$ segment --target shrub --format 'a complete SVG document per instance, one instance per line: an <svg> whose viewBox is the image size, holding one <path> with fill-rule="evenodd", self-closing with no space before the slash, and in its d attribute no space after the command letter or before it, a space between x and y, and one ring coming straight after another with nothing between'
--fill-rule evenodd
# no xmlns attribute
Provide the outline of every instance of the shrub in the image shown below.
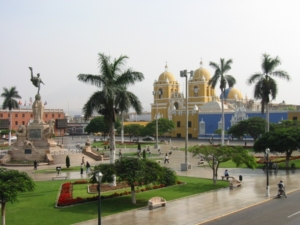
<svg viewBox="0 0 300 225"><path fill-rule="evenodd" d="M66 157L66 167L69 168L70 166L70 159L68 155Z"/></svg>
<svg viewBox="0 0 300 225"><path fill-rule="evenodd" d="M177 180L177 177L175 171L167 167L162 167L162 175L159 181L159 183L164 184L162 185L168 186L175 185Z"/></svg>

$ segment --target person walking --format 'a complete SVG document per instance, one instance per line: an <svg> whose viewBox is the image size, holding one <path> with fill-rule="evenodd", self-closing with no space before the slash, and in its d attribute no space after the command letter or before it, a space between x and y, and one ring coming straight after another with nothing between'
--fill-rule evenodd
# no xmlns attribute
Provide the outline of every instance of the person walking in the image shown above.
<svg viewBox="0 0 300 225"><path fill-rule="evenodd" d="M85 164L84 155L82 158L82 164L84 165Z"/></svg>
<svg viewBox="0 0 300 225"><path fill-rule="evenodd" d="M37 170L37 164L38 164L36 160L34 160L34 170Z"/></svg>
<svg viewBox="0 0 300 225"><path fill-rule="evenodd" d="M86 173L88 174L90 170L90 165L88 161L86 163Z"/></svg>
<svg viewBox="0 0 300 225"><path fill-rule="evenodd" d="M83 175L84 163L81 163L80 170L80 174Z"/></svg>
<svg viewBox="0 0 300 225"><path fill-rule="evenodd" d="M120 148L119 150L119 158L123 157L122 156L122 152Z"/></svg>
<svg viewBox="0 0 300 225"><path fill-rule="evenodd" d="M166 164L166 162L169 163L169 157L167 152L165 155L164 164Z"/></svg>

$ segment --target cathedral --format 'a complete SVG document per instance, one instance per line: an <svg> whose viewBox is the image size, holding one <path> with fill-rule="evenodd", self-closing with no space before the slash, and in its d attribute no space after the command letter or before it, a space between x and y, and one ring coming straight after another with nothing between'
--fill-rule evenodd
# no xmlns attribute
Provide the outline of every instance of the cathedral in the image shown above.
<svg viewBox="0 0 300 225"><path fill-rule="evenodd" d="M207 138L215 135L214 131L221 128L222 121L221 116L221 103L222 95L216 96L216 90L211 87L208 83L211 78L210 72L204 68L201 60L199 67L187 79L187 97L182 91L179 83L171 72L168 71L168 65L165 66L165 71L154 81L153 88L153 102L151 105L151 119L164 118L174 121L175 125L175 129L169 134L165 134L173 137L185 137L186 131L186 126L188 126L188 134L189 138ZM265 114L261 114L261 107L260 102L256 102L252 99L244 98L240 91L233 87L225 90L224 102L225 124L225 130L242 120L247 119L253 116L257 116L265 118ZM300 116L297 105L293 111L286 110L277 106L281 104L270 104L270 122L277 123L283 120L291 119L296 120ZM186 104L188 109L188 122L186 125ZM276 110L272 107L275 106Z"/></svg>

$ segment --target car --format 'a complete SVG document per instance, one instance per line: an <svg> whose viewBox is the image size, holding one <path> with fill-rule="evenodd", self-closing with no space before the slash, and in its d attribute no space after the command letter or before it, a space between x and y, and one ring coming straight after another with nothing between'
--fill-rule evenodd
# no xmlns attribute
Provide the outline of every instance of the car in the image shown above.
<svg viewBox="0 0 300 225"><path fill-rule="evenodd" d="M156 139L150 136L147 136L145 137L141 140L146 141L154 141Z"/></svg>

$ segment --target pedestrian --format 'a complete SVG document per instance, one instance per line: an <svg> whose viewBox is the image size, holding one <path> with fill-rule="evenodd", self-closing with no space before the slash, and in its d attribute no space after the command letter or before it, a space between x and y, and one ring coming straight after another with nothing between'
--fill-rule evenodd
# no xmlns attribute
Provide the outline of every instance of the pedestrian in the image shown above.
<svg viewBox="0 0 300 225"><path fill-rule="evenodd" d="M229 178L229 174L227 168L224 173L225 178L228 180Z"/></svg>
<svg viewBox="0 0 300 225"><path fill-rule="evenodd" d="M34 170L37 170L37 164L38 164L36 160L34 160Z"/></svg>
<svg viewBox="0 0 300 225"><path fill-rule="evenodd" d="M106 146L104 146L104 151L106 151Z"/></svg>
<svg viewBox="0 0 300 225"><path fill-rule="evenodd" d="M164 163L165 165L167 161L169 164L169 157L167 152L165 155Z"/></svg>
<svg viewBox="0 0 300 225"><path fill-rule="evenodd" d="M158 154L161 155L161 151L162 150L158 149Z"/></svg>
<svg viewBox="0 0 300 225"><path fill-rule="evenodd" d="M82 164L84 165L85 164L84 157L83 155L82 160Z"/></svg>
<svg viewBox="0 0 300 225"><path fill-rule="evenodd" d="M122 156L122 153L120 148L119 150L119 158L123 157Z"/></svg>
<svg viewBox="0 0 300 225"><path fill-rule="evenodd" d="M84 163L81 163L80 170L80 174L83 175Z"/></svg>
<svg viewBox="0 0 300 225"><path fill-rule="evenodd" d="M90 165L88 161L86 163L86 173L89 173L90 169Z"/></svg>

